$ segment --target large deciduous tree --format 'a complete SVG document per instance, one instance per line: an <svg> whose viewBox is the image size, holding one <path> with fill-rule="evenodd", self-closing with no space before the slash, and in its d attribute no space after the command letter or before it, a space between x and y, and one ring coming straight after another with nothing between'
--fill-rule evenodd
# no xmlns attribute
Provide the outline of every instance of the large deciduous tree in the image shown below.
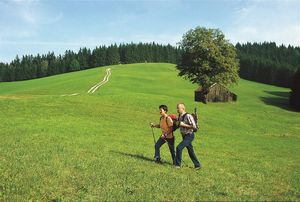
<svg viewBox="0 0 300 202"><path fill-rule="evenodd" d="M239 61L238 61L235 47L227 40L225 38L224 34L218 29L209 29L201 27L197 27L188 31L183 37L179 44L183 52L181 60L177 67L179 71L179 76L182 76L188 79L193 83L196 83L205 88L208 88L211 84L215 83L219 83L224 85L228 85L232 84L237 83L239 78L238 74L239 66Z"/></svg>

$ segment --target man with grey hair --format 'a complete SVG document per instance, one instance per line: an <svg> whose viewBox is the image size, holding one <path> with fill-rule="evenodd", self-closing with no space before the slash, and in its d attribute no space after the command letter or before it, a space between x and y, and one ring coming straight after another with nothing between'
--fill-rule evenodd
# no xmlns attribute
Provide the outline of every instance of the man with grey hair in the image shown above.
<svg viewBox="0 0 300 202"><path fill-rule="evenodd" d="M182 150L186 147L188 151L188 153L190 157L193 162L196 169L200 169L201 165L196 156L192 145L192 141L194 140L194 135L195 137L194 131L197 127L194 119L193 116L185 112L185 106L182 102L177 105L177 111L179 114L178 123L183 140L179 144L176 149L176 168L180 168L182 159Z"/></svg>

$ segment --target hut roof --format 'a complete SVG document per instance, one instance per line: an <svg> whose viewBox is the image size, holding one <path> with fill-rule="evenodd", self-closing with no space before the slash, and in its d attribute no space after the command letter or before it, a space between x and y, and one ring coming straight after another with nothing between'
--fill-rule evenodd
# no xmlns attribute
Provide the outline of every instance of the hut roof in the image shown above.
<svg viewBox="0 0 300 202"><path fill-rule="evenodd" d="M199 88L195 90L195 92L202 92L203 91L203 87L202 86L199 86ZM216 85L217 83L212 84L208 89L212 88L214 85ZM221 84L217 84L222 86ZM223 87L224 87L224 86Z"/></svg>
<svg viewBox="0 0 300 202"><path fill-rule="evenodd" d="M230 90L221 84L217 83L213 83L208 89L208 91L213 87L216 85L219 85L226 89L230 92L232 93ZM204 90L202 86L198 86L200 87L196 89L195 92L203 92L203 90Z"/></svg>

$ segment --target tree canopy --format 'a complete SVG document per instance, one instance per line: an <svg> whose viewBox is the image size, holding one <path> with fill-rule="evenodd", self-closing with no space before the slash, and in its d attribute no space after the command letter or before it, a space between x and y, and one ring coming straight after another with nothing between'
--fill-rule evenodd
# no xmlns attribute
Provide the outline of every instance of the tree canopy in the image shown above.
<svg viewBox="0 0 300 202"><path fill-rule="evenodd" d="M180 47L182 51L182 56L178 66L177 67L179 71L179 76L182 76L188 79L193 83L196 83L205 88L209 86L214 83L219 83L224 85L228 85L233 84L238 82L239 77L238 73L239 67L239 61L238 61L235 47L227 40L225 38L224 34L218 29L209 29L202 27L197 27L188 31L183 37L180 43Z"/></svg>

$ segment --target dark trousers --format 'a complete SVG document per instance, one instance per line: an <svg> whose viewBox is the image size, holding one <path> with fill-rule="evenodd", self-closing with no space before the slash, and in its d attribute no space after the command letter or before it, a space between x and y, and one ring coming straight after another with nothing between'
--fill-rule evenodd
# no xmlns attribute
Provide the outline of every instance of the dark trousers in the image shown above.
<svg viewBox="0 0 300 202"><path fill-rule="evenodd" d="M174 165L175 163L175 146L174 148L175 137L171 138L173 139L167 139L165 140L161 138L158 139L155 145L155 154L154 158L158 160L160 160L160 147L167 141L170 152L172 157L173 163Z"/></svg>
<svg viewBox="0 0 300 202"><path fill-rule="evenodd" d="M188 153L195 166L196 167L200 167L201 165L196 156L194 152L193 145L192 147L192 142L194 139L194 133L189 134L181 136L183 137L183 138L182 142L177 146L176 151L176 166L180 166L181 165L182 157L182 150L186 147L188 151Z"/></svg>

